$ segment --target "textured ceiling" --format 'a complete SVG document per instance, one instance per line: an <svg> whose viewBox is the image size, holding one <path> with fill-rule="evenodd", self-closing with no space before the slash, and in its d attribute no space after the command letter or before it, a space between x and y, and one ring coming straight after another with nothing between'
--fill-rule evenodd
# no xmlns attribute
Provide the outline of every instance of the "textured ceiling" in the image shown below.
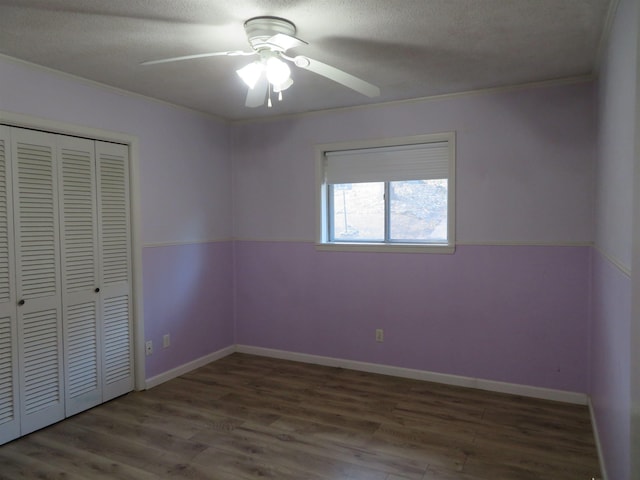
<svg viewBox="0 0 640 480"><path fill-rule="evenodd" d="M413 98L592 74L610 0L190 0L0 0L0 53L99 82L233 120ZM261 15L283 16L297 25L297 36L310 43L291 51L338 67L381 87L381 97L371 99L309 72L294 68L294 85L285 92L284 102L275 102L273 109L244 107L246 89L234 71L250 61L252 57L216 57L140 67L142 61L207 52L246 49L248 45L243 28L244 20Z"/></svg>

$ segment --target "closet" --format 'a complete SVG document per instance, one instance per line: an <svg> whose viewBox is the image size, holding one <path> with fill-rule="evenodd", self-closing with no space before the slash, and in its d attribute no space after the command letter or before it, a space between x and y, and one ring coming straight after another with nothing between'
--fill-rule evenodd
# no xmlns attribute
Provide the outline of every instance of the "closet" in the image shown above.
<svg viewBox="0 0 640 480"><path fill-rule="evenodd" d="M133 389L131 266L128 146L0 125L0 444L38 429L123 394Z"/></svg>

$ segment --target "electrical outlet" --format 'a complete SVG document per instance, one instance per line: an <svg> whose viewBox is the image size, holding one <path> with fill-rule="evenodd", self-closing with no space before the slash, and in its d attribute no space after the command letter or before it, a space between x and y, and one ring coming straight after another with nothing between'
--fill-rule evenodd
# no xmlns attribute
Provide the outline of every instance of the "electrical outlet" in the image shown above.
<svg viewBox="0 0 640 480"><path fill-rule="evenodd" d="M169 334L165 334L163 337L163 348L168 348L170 345L170 336Z"/></svg>
<svg viewBox="0 0 640 480"><path fill-rule="evenodd" d="M151 340L150 340L145 343L145 348L146 356L148 356L152 355L153 351L153 344Z"/></svg>
<svg viewBox="0 0 640 480"><path fill-rule="evenodd" d="M383 342L384 340L384 334L383 329L376 329L375 334L376 343L377 342Z"/></svg>

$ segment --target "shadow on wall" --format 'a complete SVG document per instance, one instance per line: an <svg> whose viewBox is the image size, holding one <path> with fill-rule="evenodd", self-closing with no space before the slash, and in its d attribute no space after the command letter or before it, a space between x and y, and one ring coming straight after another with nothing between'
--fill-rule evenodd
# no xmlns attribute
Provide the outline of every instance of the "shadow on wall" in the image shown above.
<svg viewBox="0 0 640 480"><path fill-rule="evenodd" d="M145 317L145 340L152 340L156 347L152 356L147 357L147 378L179 366L233 344L232 275L232 246L230 242L213 243L180 245L144 248L143 255ZM164 334L171 334L171 345L168 350L160 348Z"/></svg>

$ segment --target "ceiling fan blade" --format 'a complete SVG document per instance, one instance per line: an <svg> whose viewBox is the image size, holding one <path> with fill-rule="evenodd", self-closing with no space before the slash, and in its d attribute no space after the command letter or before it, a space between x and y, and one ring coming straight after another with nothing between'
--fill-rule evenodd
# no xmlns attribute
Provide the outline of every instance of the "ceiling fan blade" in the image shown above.
<svg viewBox="0 0 640 480"><path fill-rule="evenodd" d="M380 89L376 86L350 74L341 70L313 59L303 56L297 56L293 59L296 66L313 72L341 84L366 96L371 97L376 97L380 95Z"/></svg>
<svg viewBox="0 0 640 480"><path fill-rule="evenodd" d="M225 52L216 52L183 56L150 61L139 63L143 66L173 62L193 59L202 58L212 57L217 56L244 56L255 55L255 52L231 51L227 51Z"/></svg>
<svg viewBox="0 0 640 480"><path fill-rule="evenodd" d="M308 42L305 41L293 36L282 33L279 33L266 40L266 43L273 45L285 51L303 45L308 45Z"/></svg>
<svg viewBox="0 0 640 480"><path fill-rule="evenodd" d="M252 90L251 87L248 91L245 103L245 107L255 108L264 105L266 96L268 92L268 81L265 74L263 73L256 84Z"/></svg>

